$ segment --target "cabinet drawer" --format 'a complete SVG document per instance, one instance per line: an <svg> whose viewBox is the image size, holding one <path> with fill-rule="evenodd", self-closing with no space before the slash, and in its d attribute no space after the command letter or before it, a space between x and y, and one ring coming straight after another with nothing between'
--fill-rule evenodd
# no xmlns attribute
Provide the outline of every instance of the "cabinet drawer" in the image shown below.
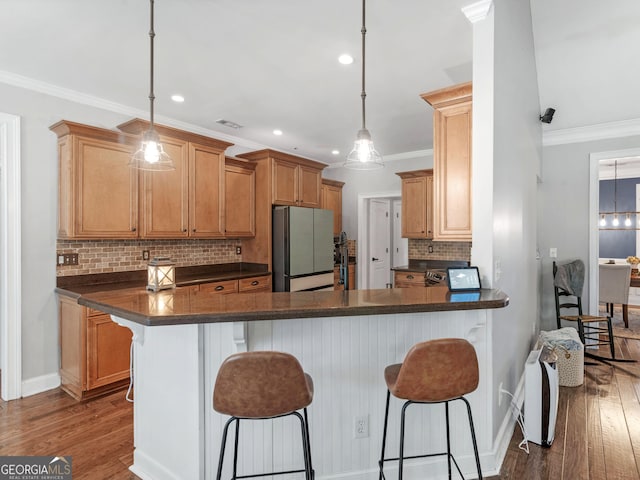
<svg viewBox="0 0 640 480"><path fill-rule="evenodd" d="M223 281L207 283L200 285L200 292L208 293L223 294L229 294L238 292L238 280L226 280L228 281Z"/></svg>
<svg viewBox="0 0 640 480"><path fill-rule="evenodd" d="M272 290L271 283L271 275L264 275L264 276L245 278L238 280L238 288L239 292L264 291L270 292Z"/></svg>
<svg viewBox="0 0 640 480"><path fill-rule="evenodd" d="M398 288L413 286L425 286L425 277L424 273L412 272L394 272L394 285Z"/></svg>

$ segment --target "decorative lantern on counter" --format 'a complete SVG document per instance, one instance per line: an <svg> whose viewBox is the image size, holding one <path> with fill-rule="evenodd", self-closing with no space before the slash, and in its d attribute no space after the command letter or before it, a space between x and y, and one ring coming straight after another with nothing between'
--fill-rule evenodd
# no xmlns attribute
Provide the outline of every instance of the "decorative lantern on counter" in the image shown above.
<svg viewBox="0 0 640 480"><path fill-rule="evenodd" d="M156 292L160 290L175 288L175 264L171 261L169 257L155 257L148 263L148 276L147 289Z"/></svg>

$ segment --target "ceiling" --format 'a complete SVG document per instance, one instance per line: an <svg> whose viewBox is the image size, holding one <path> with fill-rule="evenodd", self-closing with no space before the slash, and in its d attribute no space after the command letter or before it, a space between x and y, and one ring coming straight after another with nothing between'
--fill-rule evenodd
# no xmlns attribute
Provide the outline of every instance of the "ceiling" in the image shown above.
<svg viewBox="0 0 640 480"><path fill-rule="evenodd" d="M302 1L298 0L155 0L155 100L156 121L201 130L238 144L231 154L267 146L329 163L342 163L360 127L361 3L355 0ZM149 3L145 0L0 0L0 79L11 83L42 82L63 92L77 92L127 107L123 110L148 119L149 67ZM460 9L474 0L368 0L367 7L366 106L368 127L378 150L388 159L432 148L432 109L418 94L472 79L472 27ZM557 110L552 124L543 126L545 131L640 118L640 3L636 0L531 0L541 111L550 106ZM337 57L346 51L356 58L351 66L339 65ZM221 118L243 125L238 130L215 123ZM174 92L185 96L185 103L176 104L169 99ZM285 132L280 137L271 133L277 128Z"/></svg>

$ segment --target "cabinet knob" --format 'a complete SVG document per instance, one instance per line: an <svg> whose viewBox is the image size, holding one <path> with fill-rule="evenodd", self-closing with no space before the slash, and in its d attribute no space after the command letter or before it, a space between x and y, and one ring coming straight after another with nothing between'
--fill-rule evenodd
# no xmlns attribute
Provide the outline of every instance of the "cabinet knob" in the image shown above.
<svg viewBox="0 0 640 480"><path fill-rule="evenodd" d="M224 290L224 286L220 285L218 286L216 286L214 290L216 291L220 291Z"/></svg>
<svg viewBox="0 0 640 480"><path fill-rule="evenodd" d="M134 232L137 230L136 227L132 227L131 231Z"/></svg>
<svg viewBox="0 0 640 480"><path fill-rule="evenodd" d="M250 283L252 284L250 285L255 286L259 284L259 281L255 280Z"/></svg>
<svg viewBox="0 0 640 480"><path fill-rule="evenodd" d="M406 279L407 278L409 280L415 279L414 278L414 276L412 275L407 275Z"/></svg>
<svg viewBox="0 0 640 480"><path fill-rule="evenodd" d="M185 227L183 230L183 233L186 233L187 231L187 230Z"/></svg>
<svg viewBox="0 0 640 480"><path fill-rule="evenodd" d="M192 231L195 232L196 232L196 230L194 227Z"/></svg>

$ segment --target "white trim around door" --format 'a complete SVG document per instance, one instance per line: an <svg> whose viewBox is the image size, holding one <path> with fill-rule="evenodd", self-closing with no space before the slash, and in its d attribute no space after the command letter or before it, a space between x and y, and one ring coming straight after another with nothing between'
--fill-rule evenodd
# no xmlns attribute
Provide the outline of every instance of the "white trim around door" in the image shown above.
<svg viewBox="0 0 640 480"><path fill-rule="evenodd" d="M4 401L20 398L22 394L21 309L21 179L20 156L20 117L13 115L0 113L0 279L0 346L1 396Z"/></svg>
<svg viewBox="0 0 640 480"><path fill-rule="evenodd" d="M589 266L589 313L597 316L599 305L599 271L598 269L599 259L599 164L601 160L617 158L634 157L640 156L640 148L633 148L633 149L599 152L591 153L589 164Z"/></svg>

